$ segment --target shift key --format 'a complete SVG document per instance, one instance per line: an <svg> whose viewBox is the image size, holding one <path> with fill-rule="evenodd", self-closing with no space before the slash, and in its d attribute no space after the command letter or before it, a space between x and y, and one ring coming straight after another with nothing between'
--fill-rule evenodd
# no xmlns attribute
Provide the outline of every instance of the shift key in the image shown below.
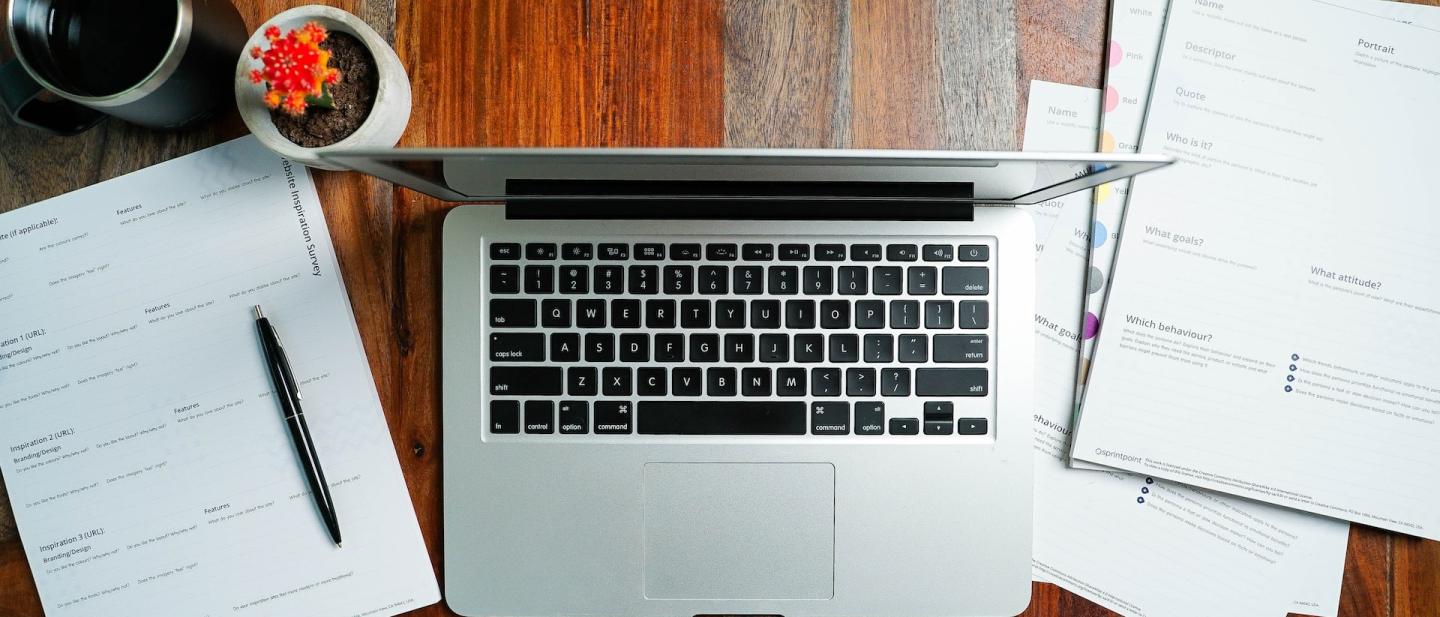
<svg viewBox="0 0 1440 617"><path fill-rule="evenodd" d="M490 335L490 359L495 362L544 362L545 356L544 333L496 333Z"/></svg>
<svg viewBox="0 0 1440 617"><path fill-rule="evenodd" d="M539 396L558 396L563 394L563 372L561 367L538 367L492 366L490 370L490 392L495 395L522 396L528 395Z"/></svg>
<svg viewBox="0 0 1440 617"><path fill-rule="evenodd" d="M915 392L917 396L927 397L934 396L971 396L982 397L988 394L988 370L979 368L921 368L916 370Z"/></svg>
<svg viewBox="0 0 1440 617"><path fill-rule="evenodd" d="M521 328L536 327L536 301L531 299L495 299L490 301L489 322L491 327L502 328Z"/></svg>

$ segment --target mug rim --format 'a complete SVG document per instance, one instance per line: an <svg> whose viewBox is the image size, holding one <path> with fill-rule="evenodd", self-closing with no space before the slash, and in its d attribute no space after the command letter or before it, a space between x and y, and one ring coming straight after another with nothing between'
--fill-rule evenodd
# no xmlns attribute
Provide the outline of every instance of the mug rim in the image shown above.
<svg viewBox="0 0 1440 617"><path fill-rule="evenodd" d="M98 96L85 96L57 87L31 65L20 48L15 26L15 4L28 0L6 0L5 26L12 52L27 74L44 88L66 99L95 108L111 108L123 106L141 99L158 90L177 69L185 54L176 52L187 48L193 29L193 13L192 0L176 0L177 12L175 27L171 40L159 64L138 82L116 93Z"/></svg>

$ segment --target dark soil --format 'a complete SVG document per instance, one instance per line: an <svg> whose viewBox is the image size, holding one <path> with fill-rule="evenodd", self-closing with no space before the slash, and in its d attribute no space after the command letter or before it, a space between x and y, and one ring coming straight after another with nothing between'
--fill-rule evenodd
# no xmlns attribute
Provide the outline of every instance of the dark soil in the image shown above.
<svg viewBox="0 0 1440 617"><path fill-rule="evenodd" d="M362 125L374 106L378 87L378 75L374 60L363 44L353 36L340 32L332 32L322 46L332 51L330 66L341 71L340 83L330 87L335 106L332 110L311 105L302 116L292 116L279 110L272 111L273 122L280 133L295 144L309 148L327 146L338 142L352 134Z"/></svg>

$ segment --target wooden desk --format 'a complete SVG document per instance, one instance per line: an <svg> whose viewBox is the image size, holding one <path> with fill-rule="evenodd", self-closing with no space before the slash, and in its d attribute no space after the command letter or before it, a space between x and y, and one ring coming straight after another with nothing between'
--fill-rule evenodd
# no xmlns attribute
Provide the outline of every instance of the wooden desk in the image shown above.
<svg viewBox="0 0 1440 617"><path fill-rule="evenodd" d="M1019 149L1029 80L1099 86L1107 8L1106 0L738 0L710 3L695 1L499 1L415 0L396 7L391 0L333 1L364 18L394 42L411 76L416 105L403 146L728 146ZM382 401L436 570L441 568L438 281L440 228L446 204L360 175L317 172L316 178ZM209 125L185 132L157 133L112 122L75 139L50 138L0 123L0 212L63 193L241 135L244 130L233 113ZM1346 562L1342 616L1440 616L1440 544L1355 526ZM41 615L38 598L8 511L0 505L0 617ZM1028 616L1109 615L1107 611L1048 584L1036 584ZM293 3L282 0L236 0L251 27ZM449 615L443 604L414 614Z"/></svg>

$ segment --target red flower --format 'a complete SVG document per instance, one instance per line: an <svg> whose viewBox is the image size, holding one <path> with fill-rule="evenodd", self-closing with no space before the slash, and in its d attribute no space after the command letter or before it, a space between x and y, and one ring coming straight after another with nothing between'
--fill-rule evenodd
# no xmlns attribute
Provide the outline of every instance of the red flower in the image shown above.
<svg viewBox="0 0 1440 617"><path fill-rule="evenodd" d="M311 22L282 36L278 26L266 27L265 35L270 42L270 48L263 51L258 47L251 50L251 56L261 60L262 68L253 70L250 75L251 82L266 84L265 104L272 108L280 108L287 113L299 115L307 109L307 98L320 99L325 98L325 86L339 83L341 77L339 70L328 67L331 53L320 48L319 44L328 38L328 32L317 23Z"/></svg>

